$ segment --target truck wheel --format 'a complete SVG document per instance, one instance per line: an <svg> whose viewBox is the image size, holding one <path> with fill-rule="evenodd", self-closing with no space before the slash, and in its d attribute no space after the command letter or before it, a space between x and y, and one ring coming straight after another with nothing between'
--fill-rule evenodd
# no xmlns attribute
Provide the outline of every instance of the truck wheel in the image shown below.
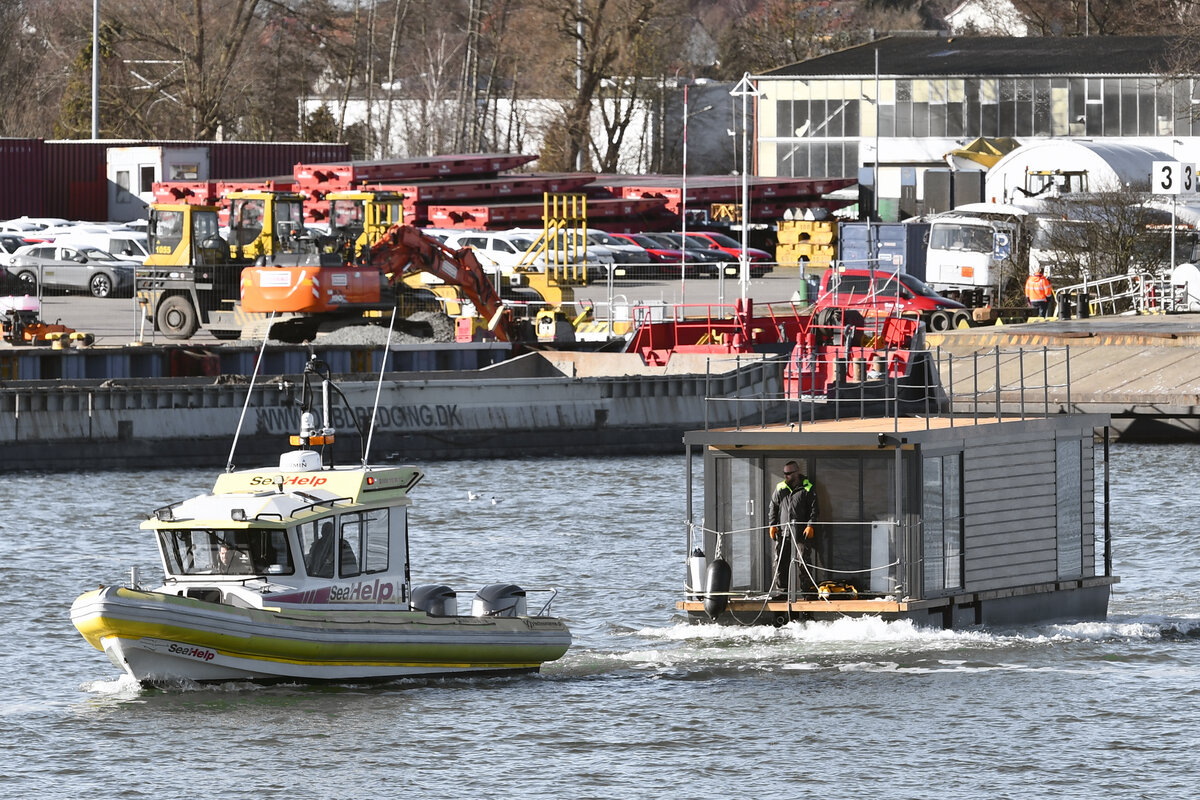
<svg viewBox="0 0 1200 800"><path fill-rule="evenodd" d="M18 277L24 285L25 292L32 295L37 293L37 277L35 273L31 271L23 271L18 274Z"/></svg>
<svg viewBox="0 0 1200 800"><path fill-rule="evenodd" d="M944 311L936 311L931 314L929 322L929 329L932 331L947 331L951 326L952 316Z"/></svg>
<svg viewBox="0 0 1200 800"><path fill-rule="evenodd" d="M962 324L965 323L967 327L973 327L973 318L971 312L965 310L962 310L954 312L951 322L954 329L959 329Z"/></svg>
<svg viewBox="0 0 1200 800"><path fill-rule="evenodd" d="M113 281L106 273L97 273L89 280L89 290L93 297L102 298L108 297L112 292L113 288Z"/></svg>
<svg viewBox="0 0 1200 800"><path fill-rule="evenodd" d="M179 295L172 295L164 300L159 307L155 317L157 327L167 338L176 339L189 339L198 329L197 313L189 299Z"/></svg>

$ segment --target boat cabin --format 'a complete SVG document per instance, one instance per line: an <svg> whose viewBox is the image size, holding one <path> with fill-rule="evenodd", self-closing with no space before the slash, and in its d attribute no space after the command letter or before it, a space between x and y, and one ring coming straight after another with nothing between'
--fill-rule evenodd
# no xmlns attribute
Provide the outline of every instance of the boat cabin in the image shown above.
<svg viewBox="0 0 1200 800"><path fill-rule="evenodd" d="M212 493L158 509L141 527L155 530L167 581L162 591L203 600L258 607L264 602L312 605L408 604L410 597L407 528L408 493L423 478L422 472L412 467L357 467L304 472L251 470L221 474Z"/></svg>
<svg viewBox="0 0 1200 800"><path fill-rule="evenodd" d="M688 454L688 595L677 606L695 621L783 625L790 621L873 615L936 627L1023 624L1062 619L1105 619L1112 577L1107 508L1107 416L1062 414L1031 418L898 417L815 421L811 423L689 432L684 439ZM819 508L811 541L796 533L805 562L785 565L781 581L775 574L775 541L770 537L769 503L787 464L794 461L813 485ZM691 454L703 451L703 475L693 475ZM1103 458L1097 458L1097 440L1103 443ZM694 498L693 479L703 492Z"/></svg>

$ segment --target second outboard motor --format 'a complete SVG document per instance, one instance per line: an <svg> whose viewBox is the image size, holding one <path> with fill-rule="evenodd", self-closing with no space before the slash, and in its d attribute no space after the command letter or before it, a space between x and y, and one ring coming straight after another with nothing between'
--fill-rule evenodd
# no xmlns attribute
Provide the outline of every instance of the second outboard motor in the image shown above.
<svg viewBox="0 0 1200 800"><path fill-rule="evenodd" d="M434 616L457 616L457 606L456 593L447 585L422 585L413 587L411 598L411 609L422 611Z"/></svg>
<svg viewBox="0 0 1200 800"><path fill-rule="evenodd" d="M723 559L719 558L712 561L709 565L706 577L706 593L704 601L704 609L708 616L714 620L724 612L728 605L729 598L727 594L731 585L732 574L730 565Z"/></svg>
<svg viewBox="0 0 1200 800"><path fill-rule="evenodd" d="M475 595L472 606L472 615L477 617L490 616L498 616L513 617L526 615L526 592L518 586L513 584L491 584L480 589Z"/></svg>

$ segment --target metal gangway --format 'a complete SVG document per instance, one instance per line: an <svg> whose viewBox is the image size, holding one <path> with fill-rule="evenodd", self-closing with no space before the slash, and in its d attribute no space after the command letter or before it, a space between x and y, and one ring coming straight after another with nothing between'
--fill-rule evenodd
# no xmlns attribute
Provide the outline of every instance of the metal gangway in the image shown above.
<svg viewBox="0 0 1200 800"><path fill-rule="evenodd" d="M1084 282L1058 289L1054 293L1059 318L1068 318L1067 308L1078 317L1163 313L1186 309L1186 285L1172 283L1169 278L1161 277L1148 272L1134 272L1102 279L1089 279L1085 271Z"/></svg>

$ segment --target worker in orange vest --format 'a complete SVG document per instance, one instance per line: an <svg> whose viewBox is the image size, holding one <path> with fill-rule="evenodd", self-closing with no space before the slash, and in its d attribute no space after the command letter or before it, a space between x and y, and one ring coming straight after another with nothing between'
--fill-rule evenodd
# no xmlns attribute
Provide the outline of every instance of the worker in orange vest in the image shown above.
<svg viewBox="0 0 1200 800"><path fill-rule="evenodd" d="M1044 274L1043 268L1039 266L1034 273L1029 276L1025 285L1025 293L1032 307L1036 309L1040 318L1046 318L1050 299L1053 293L1053 289L1049 280Z"/></svg>

